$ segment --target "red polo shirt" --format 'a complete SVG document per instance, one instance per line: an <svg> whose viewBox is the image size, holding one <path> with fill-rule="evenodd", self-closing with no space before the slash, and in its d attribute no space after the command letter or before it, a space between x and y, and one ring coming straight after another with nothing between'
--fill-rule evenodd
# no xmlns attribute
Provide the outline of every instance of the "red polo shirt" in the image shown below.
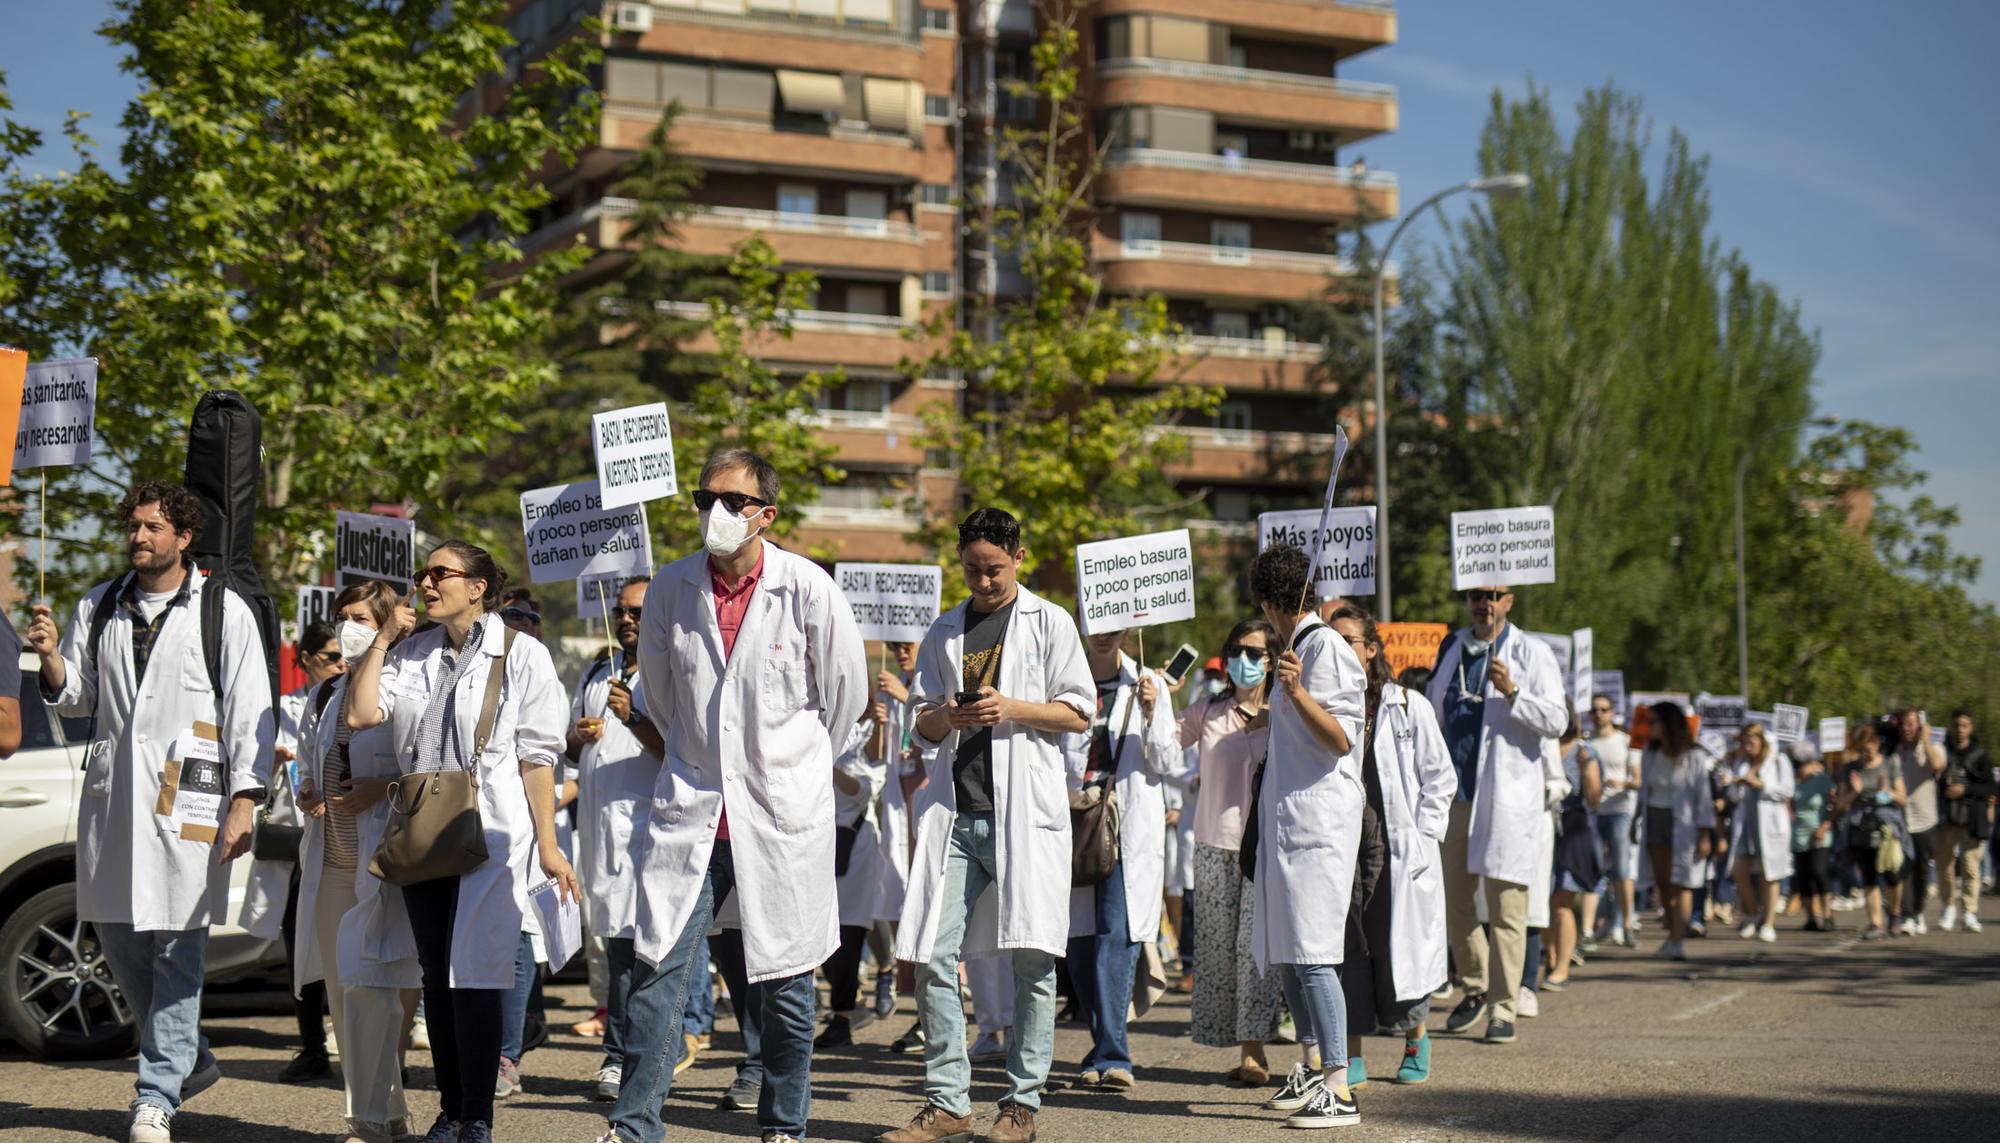
<svg viewBox="0 0 2000 1143"><path fill-rule="evenodd" d="M760 540L758 558L755 566L732 590L710 557L709 566L715 602L717 623L723 645L725 665L732 656L736 640L764 566L763 546ZM729 841L726 805L718 825L717 840Z"/></svg>

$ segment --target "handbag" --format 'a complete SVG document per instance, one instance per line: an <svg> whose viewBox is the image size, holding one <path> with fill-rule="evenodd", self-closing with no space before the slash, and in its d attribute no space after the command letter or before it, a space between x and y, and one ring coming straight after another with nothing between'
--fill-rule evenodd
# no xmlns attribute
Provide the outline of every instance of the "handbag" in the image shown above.
<svg viewBox="0 0 2000 1143"><path fill-rule="evenodd" d="M1874 863L1876 872L1884 874L1895 874L1901 872L1905 859L1904 849L1894 825L1884 822L1875 827L1875 846Z"/></svg>
<svg viewBox="0 0 2000 1143"><path fill-rule="evenodd" d="M1109 879L1120 858L1120 821L1114 781L1121 765L1133 709L1139 705L1136 690L1127 707L1118 735L1119 746L1111 766L1104 777L1085 787L1098 789L1101 796L1089 806L1071 809L1072 845L1072 887L1093 887Z"/></svg>
<svg viewBox="0 0 2000 1143"><path fill-rule="evenodd" d="M260 807L252 839L252 858L257 861L295 863L299 860L304 828L270 821L268 807Z"/></svg>
<svg viewBox="0 0 2000 1143"><path fill-rule="evenodd" d="M464 874L486 862L489 855L478 799L477 765L495 725L506 663L516 632L508 628L500 657L489 669L481 711L476 726L471 768L408 775L389 785L390 820L369 868L372 874L387 883L402 886Z"/></svg>

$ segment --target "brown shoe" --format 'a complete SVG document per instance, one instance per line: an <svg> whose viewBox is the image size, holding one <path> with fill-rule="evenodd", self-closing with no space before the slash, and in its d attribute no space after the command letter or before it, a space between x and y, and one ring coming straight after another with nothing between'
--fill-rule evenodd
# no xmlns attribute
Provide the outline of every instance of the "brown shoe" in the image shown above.
<svg viewBox="0 0 2000 1143"><path fill-rule="evenodd" d="M927 1103L905 1127L889 1131L877 1137L876 1143L971 1143L974 1136L972 1118L955 1115L936 1105Z"/></svg>
<svg viewBox="0 0 2000 1143"><path fill-rule="evenodd" d="M993 1125L983 1136L983 1143L1034 1143L1036 1136L1036 1112L1012 1101L999 1104L999 1113Z"/></svg>

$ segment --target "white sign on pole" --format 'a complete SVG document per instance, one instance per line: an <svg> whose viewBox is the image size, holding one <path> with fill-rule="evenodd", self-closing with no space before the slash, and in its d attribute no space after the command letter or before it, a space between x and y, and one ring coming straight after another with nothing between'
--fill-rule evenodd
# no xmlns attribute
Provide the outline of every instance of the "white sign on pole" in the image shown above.
<svg viewBox="0 0 2000 1143"><path fill-rule="evenodd" d="M1189 531L1183 529L1079 545L1076 550L1079 610L1085 636L1194 618L1195 614L1193 557Z"/></svg>
<svg viewBox="0 0 2000 1143"><path fill-rule="evenodd" d="M99 362L94 358L38 362L26 368L14 452L13 471L17 473L30 469L87 464L91 458L94 429L94 411Z"/></svg>
<svg viewBox="0 0 2000 1143"><path fill-rule="evenodd" d="M1546 645L1552 653L1562 674L1564 694L1574 693L1573 668L1573 641L1571 636L1552 633L1527 631L1523 633Z"/></svg>
<svg viewBox="0 0 2000 1143"><path fill-rule="evenodd" d="M1261 513L1257 520L1259 552L1278 546L1297 546L1313 558L1317 600L1364 596L1376 593L1375 506L1336 508L1329 513L1309 509Z"/></svg>
<svg viewBox="0 0 2000 1143"><path fill-rule="evenodd" d="M415 533L414 521L409 519L339 511L336 515L336 576L343 585L362 579L378 580L394 584L407 591L413 582Z"/></svg>
<svg viewBox="0 0 2000 1143"><path fill-rule="evenodd" d="M333 602L339 590L333 587L305 586L297 589L295 612L294 641L302 639L305 628L313 622L333 620Z"/></svg>
<svg viewBox="0 0 2000 1143"><path fill-rule="evenodd" d="M1622 725L1630 726L1630 711L1626 695L1624 674L1622 670L1592 670L1590 674L1592 690L1596 694L1605 694Z"/></svg>
<svg viewBox="0 0 2000 1143"><path fill-rule="evenodd" d="M672 437L666 404L652 403L593 415L593 438L603 508L623 507L677 494L677 479Z"/></svg>
<svg viewBox="0 0 2000 1143"><path fill-rule="evenodd" d="M1848 720L1843 716L1828 716L1821 719L1818 724L1818 747L1823 754L1847 750Z"/></svg>
<svg viewBox="0 0 2000 1143"><path fill-rule="evenodd" d="M1452 513L1453 590L1518 586L1556 582L1553 508L1549 506L1528 507Z"/></svg>
<svg viewBox="0 0 2000 1143"><path fill-rule="evenodd" d="M837 563L834 577L850 605L863 640L890 642L921 642L941 610L942 569L935 565L860 563Z"/></svg>
<svg viewBox="0 0 2000 1143"><path fill-rule="evenodd" d="M546 583L589 576L641 574L650 567L649 537L643 506L634 504L606 510L600 501L598 481L587 481L541 488L519 494L531 583Z"/></svg>
<svg viewBox="0 0 2000 1143"><path fill-rule="evenodd" d="M1590 709L1592 700L1594 631L1590 627L1572 631L1572 668L1570 680L1573 709L1580 720L1584 720ZM1589 724L1587 720L1580 723L1586 728Z"/></svg>
<svg viewBox="0 0 2000 1143"><path fill-rule="evenodd" d="M1805 707L1781 703L1776 703L1773 708L1774 727L1772 728L1774 736L1780 743L1806 739L1809 722L1809 710Z"/></svg>
<svg viewBox="0 0 2000 1143"><path fill-rule="evenodd" d="M650 576L653 571L649 554L647 565L642 571L619 571L597 575L581 576L576 579L576 602L579 618L591 621L599 621L605 619L609 606L615 606L625 583L636 576Z"/></svg>

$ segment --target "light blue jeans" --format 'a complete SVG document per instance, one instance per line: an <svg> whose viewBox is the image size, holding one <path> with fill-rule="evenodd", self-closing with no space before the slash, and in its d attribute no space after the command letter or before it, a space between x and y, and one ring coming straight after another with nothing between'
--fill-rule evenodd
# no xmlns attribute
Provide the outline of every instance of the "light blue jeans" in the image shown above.
<svg viewBox="0 0 2000 1143"><path fill-rule="evenodd" d="M957 974L967 919L975 903L998 879L992 814L957 814L951 833L944 876L943 905L930 960L917 968L920 1012L926 1041L926 1099L954 1115L969 1116L971 1070L965 1042L965 1017ZM1007 1064L1009 1087L1002 1099L1037 1111L1052 1061L1056 990L1055 956L1039 949L1010 950L1016 988Z"/></svg>
<svg viewBox="0 0 2000 1143"><path fill-rule="evenodd" d="M1297 1037L1301 1043L1318 1043L1323 1071L1328 1074L1347 1067L1347 1023L1344 992L1335 966L1326 964L1301 965L1281 964L1272 966L1277 970L1288 1007L1293 1015ZM1332 1035L1318 1035L1320 1029L1333 1029Z"/></svg>
<svg viewBox="0 0 2000 1143"><path fill-rule="evenodd" d="M132 1108L149 1102L172 1114L180 1108L182 1085L190 1075L216 1062L199 1027L200 1007L208 929L135 931L130 924L95 922L94 927L116 981L139 1029L138 1075Z"/></svg>

